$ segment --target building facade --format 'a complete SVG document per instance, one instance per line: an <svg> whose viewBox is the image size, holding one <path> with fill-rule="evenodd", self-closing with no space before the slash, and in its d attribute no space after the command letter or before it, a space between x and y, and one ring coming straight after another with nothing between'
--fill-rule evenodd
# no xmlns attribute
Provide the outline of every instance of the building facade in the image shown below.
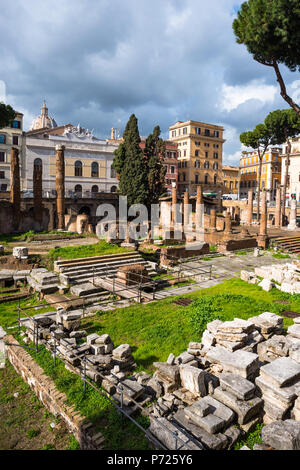
<svg viewBox="0 0 300 470"><path fill-rule="evenodd" d="M9 127L4 128L0 130L0 192L6 192L10 190L10 155L12 147L16 147L19 151L19 155L21 178L21 190L22 188L22 182L24 175L24 143L23 120L23 114L16 111L16 116L14 120Z"/></svg>
<svg viewBox="0 0 300 470"><path fill-rule="evenodd" d="M296 137L298 138L291 139L291 145L290 162L288 170L287 187L286 196L288 200L295 199L300 202L300 137ZM281 183L283 186L285 177L286 167L286 160L287 146L283 144L282 161L282 170Z"/></svg>
<svg viewBox="0 0 300 470"><path fill-rule="evenodd" d="M223 176L222 171L222 166L223 144L225 141L223 138L224 127L213 125L195 121L185 121L187 122L178 121L177 123L169 127L169 139L178 144L178 187L180 194L187 190L192 194L196 193L197 186L201 185L204 192L211 193L221 192Z"/></svg>
<svg viewBox="0 0 300 470"><path fill-rule="evenodd" d="M238 194L239 186L239 167L227 166L224 165L222 168L223 178L223 193L228 194Z"/></svg>
<svg viewBox="0 0 300 470"><path fill-rule="evenodd" d="M281 184L281 149L273 147L267 150L263 158L261 176L261 189L266 189L268 192L268 200L275 200L277 186ZM240 162L240 198L247 198L248 192L252 189L255 194L258 186L259 160L258 153L256 150L251 152L243 152Z"/></svg>

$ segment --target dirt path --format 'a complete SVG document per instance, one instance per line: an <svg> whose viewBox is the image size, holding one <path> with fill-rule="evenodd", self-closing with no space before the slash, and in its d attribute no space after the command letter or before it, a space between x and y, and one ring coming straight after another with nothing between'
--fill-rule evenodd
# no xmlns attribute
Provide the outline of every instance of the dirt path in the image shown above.
<svg viewBox="0 0 300 470"><path fill-rule="evenodd" d="M76 442L73 437L69 432L64 423L58 420L46 410L29 387L15 371L8 361L5 369L0 369L0 450L64 450L76 447Z"/></svg>

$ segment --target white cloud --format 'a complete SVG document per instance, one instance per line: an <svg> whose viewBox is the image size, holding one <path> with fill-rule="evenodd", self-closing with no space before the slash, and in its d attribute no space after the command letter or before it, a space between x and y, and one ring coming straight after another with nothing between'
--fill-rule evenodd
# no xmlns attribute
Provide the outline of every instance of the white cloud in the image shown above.
<svg viewBox="0 0 300 470"><path fill-rule="evenodd" d="M2 102L6 103L6 86L4 81L0 80L0 102Z"/></svg>
<svg viewBox="0 0 300 470"><path fill-rule="evenodd" d="M299 104L300 102L300 80L295 80L297 81L292 82L290 86L291 90L293 90L291 94L292 99L297 103Z"/></svg>
<svg viewBox="0 0 300 470"><path fill-rule="evenodd" d="M263 104L268 103L272 103L274 100L278 91L276 86L264 84L262 81L253 80L249 84L240 86L229 86L225 84L222 85L221 99L220 106L223 111L227 111L229 112L235 109L240 105L250 100L259 100Z"/></svg>

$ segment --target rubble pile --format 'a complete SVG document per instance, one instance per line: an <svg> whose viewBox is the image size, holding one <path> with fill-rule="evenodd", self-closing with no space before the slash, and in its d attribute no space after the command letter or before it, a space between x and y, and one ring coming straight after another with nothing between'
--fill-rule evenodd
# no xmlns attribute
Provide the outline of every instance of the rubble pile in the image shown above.
<svg viewBox="0 0 300 470"><path fill-rule="evenodd" d="M292 408L297 397L300 396L300 364L289 357L280 357L260 368L260 375L256 378L255 382L264 402L264 422L267 424L275 420L282 420L287 418L289 412ZM296 407L298 408L298 401Z"/></svg>
<svg viewBox="0 0 300 470"><path fill-rule="evenodd" d="M284 292L292 294L296 293L300 293L300 264L298 260L293 260L293 262L280 265L272 265L256 267L254 273L245 270L241 271L240 278L248 283L257 284L266 291L270 291L273 287Z"/></svg>

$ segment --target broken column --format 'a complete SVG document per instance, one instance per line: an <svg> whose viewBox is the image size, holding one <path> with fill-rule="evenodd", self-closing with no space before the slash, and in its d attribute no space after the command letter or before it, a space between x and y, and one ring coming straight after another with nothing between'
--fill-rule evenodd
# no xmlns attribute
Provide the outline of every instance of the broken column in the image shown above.
<svg viewBox="0 0 300 470"><path fill-rule="evenodd" d="M294 199L292 199L291 202L290 211L290 215L289 224L287 228L290 230L296 230L297 228L296 218L297 216L297 201Z"/></svg>
<svg viewBox="0 0 300 470"><path fill-rule="evenodd" d="M14 226L17 230L19 224L20 216L20 206L21 202L20 189L20 177L19 154L19 150L13 146L11 149L10 178L10 201L12 204L13 216Z"/></svg>
<svg viewBox="0 0 300 470"><path fill-rule="evenodd" d="M276 228L280 228L281 224L281 189L279 186L276 191L276 199L275 218L275 226Z"/></svg>
<svg viewBox="0 0 300 470"><path fill-rule="evenodd" d="M230 237L231 233L232 235L231 217L230 212L226 212L225 219L225 228L224 233L225 237Z"/></svg>
<svg viewBox="0 0 300 470"><path fill-rule="evenodd" d="M186 239L189 226L189 193L187 190L184 194L183 208L184 218L184 232Z"/></svg>
<svg viewBox="0 0 300 470"><path fill-rule="evenodd" d="M215 232L216 230L216 208L212 208L210 212L210 225L209 229L211 232Z"/></svg>
<svg viewBox="0 0 300 470"><path fill-rule="evenodd" d="M266 191L262 191L261 202L261 216L259 230L259 234L257 238L258 246L263 248L264 249L268 248L267 247L267 243L268 239L267 234L267 196Z"/></svg>
<svg viewBox="0 0 300 470"><path fill-rule="evenodd" d="M196 208L196 230L201 227L202 227L202 209L203 201L202 188L201 186L197 186Z"/></svg>
<svg viewBox="0 0 300 470"><path fill-rule="evenodd" d="M247 225L251 225L252 224L253 208L253 193L251 189L248 193L248 204L247 221Z"/></svg>
<svg viewBox="0 0 300 470"><path fill-rule="evenodd" d="M176 213L177 195L177 191L176 187L172 187L172 217L171 219L173 227L175 227L176 221Z"/></svg>
<svg viewBox="0 0 300 470"><path fill-rule="evenodd" d="M56 148L56 187L57 201L56 199L57 205L57 225L58 229L65 230L65 223L64 219L65 211L65 170L64 153L65 147L62 145L57 145Z"/></svg>
<svg viewBox="0 0 300 470"><path fill-rule="evenodd" d="M33 183L34 205L34 217L37 222L42 223L43 212L42 191L42 161L39 159L38 161L34 162L33 173Z"/></svg>

